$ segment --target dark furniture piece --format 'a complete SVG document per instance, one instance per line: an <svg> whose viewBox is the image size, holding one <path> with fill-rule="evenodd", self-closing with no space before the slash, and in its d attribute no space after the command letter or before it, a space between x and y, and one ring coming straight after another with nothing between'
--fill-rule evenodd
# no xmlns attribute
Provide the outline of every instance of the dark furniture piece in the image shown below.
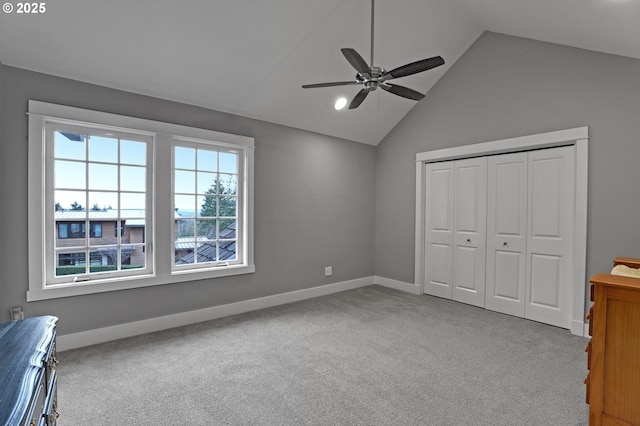
<svg viewBox="0 0 640 426"><path fill-rule="evenodd" d="M56 348L55 343L57 318L52 316L43 316L0 324L0 426L55 426L58 417L57 406Z"/></svg>

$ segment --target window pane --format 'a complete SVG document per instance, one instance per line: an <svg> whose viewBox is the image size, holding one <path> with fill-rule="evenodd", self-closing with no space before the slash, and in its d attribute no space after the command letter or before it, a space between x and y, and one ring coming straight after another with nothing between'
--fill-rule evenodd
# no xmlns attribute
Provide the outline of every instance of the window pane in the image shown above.
<svg viewBox="0 0 640 426"><path fill-rule="evenodd" d="M70 222L57 222L56 231L55 247L58 248L82 247L86 244L85 235L85 222Z"/></svg>
<svg viewBox="0 0 640 426"><path fill-rule="evenodd" d="M216 220L208 220L210 219L202 220L202 219L197 221L197 232L198 242L202 239L205 240L215 239L217 234L216 225Z"/></svg>
<svg viewBox="0 0 640 426"><path fill-rule="evenodd" d="M197 166L198 170L202 171L206 171L213 172L217 171L217 159L218 153L215 151L199 149L197 153Z"/></svg>
<svg viewBox="0 0 640 426"><path fill-rule="evenodd" d="M112 165L89 163L89 189L96 190L118 190L118 165Z"/></svg>
<svg viewBox="0 0 640 426"><path fill-rule="evenodd" d="M182 219L176 221L176 231L175 233L176 241L191 242L195 241L195 219Z"/></svg>
<svg viewBox="0 0 640 426"><path fill-rule="evenodd" d="M120 162L125 164L142 165L146 165L146 143L142 142L133 141L125 140L121 140L120 150L121 148L120 157Z"/></svg>
<svg viewBox="0 0 640 426"><path fill-rule="evenodd" d="M207 193L212 194L216 194L216 189L217 173L209 173L199 172L197 175L197 193L202 194Z"/></svg>
<svg viewBox="0 0 640 426"><path fill-rule="evenodd" d="M54 131L54 156L57 158L61 158L81 160L85 160L86 158L85 135L58 131Z"/></svg>
<svg viewBox="0 0 640 426"><path fill-rule="evenodd" d="M174 154L174 167L180 169L186 169L195 170L195 149L182 147L175 147Z"/></svg>
<svg viewBox="0 0 640 426"><path fill-rule="evenodd" d="M70 222L69 225L68 238L85 238L85 222Z"/></svg>
<svg viewBox="0 0 640 426"><path fill-rule="evenodd" d="M217 217L217 196L200 196L198 198L200 207L199 216L204 217Z"/></svg>
<svg viewBox="0 0 640 426"><path fill-rule="evenodd" d="M118 248L116 247L106 247L104 248L100 248L94 251L90 252L90 266L89 271L93 273L113 271L117 270Z"/></svg>
<svg viewBox="0 0 640 426"><path fill-rule="evenodd" d="M218 259L217 246L217 242L205 242L197 245L196 250L197 255L196 258L196 263L200 263L213 262Z"/></svg>
<svg viewBox="0 0 640 426"><path fill-rule="evenodd" d="M188 216L193 217L196 213L196 197L192 195L176 195L174 201L175 205L174 206L178 212L182 216Z"/></svg>
<svg viewBox="0 0 640 426"><path fill-rule="evenodd" d="M219 198L220 202L220 207L219 216L224 217L235 217L237 213L237 197L233 196L224 196Z"/></svg>
<svg viewBox="0 0 640 426"><path fill-rule="evenodd" d="M219 171L229 173L238 173L237 166L237 161L238 155L234 153L221 152L219 155L220 162Z"/></svg>
<svg viewBox="0 0 640 426"><path fill-rule="evenodd" d="M236 219L223 219L219 221L219 239L228 239L235 238L236 234Z"/></svg>
<svg viewBox="0 0 640 426"><path fill-rule="evenodd" d="M86 169L85 163L68 161L56 160L54 166L54 186L57 188L80 189L86 189L85 173Z"/></svg>
<svg viewBox="0 0 640 426"><path fill-rule="evenodd" d="M174 260L176 264L190 264L194 263L195 245L194 243L188 243L176 242L175 247L175 251Z"/></svg>
<svg viewBox="0 0 640 426"><path fill-rule="evenodd" d="M118 192L97 192L89 192L89 218L116 218L118 213Z"/></svg>
<svg viewBox="0 0 640 426"><path fill-rule="evenodd" d="M219 247L219 260L224 261L237 260L236 253L236 240L232 240L230 241L220 241L218 245Z"/></svg>
<svg viewBox="0 0 640 426"><path fill-rule="evenodd" d="M174 189L176 193L189 193L193 194L196 190L196 176L195 172L190 171L186 171L176 170L175 173Z"/></svg>
<svg viewBox="0 0 640 426"><path fill-rule="evenodd" d="M55 271L55 276L73 275L86 274L86 252L67 252L65 253L58 253Z"/></svg>
<svg viewBox="0 0 640 426"><path fill-rule="evenodd" d="M238 176L234 175L220 174L219 190L220 194L224 194L237 195L237 177Z"/></svg>
<svg viewBox="0 0 640 426"><path fill-rule="evenodd" d="M122 269L140 269L145 267L145 261L144 246L140 245L130 246L122 247L121 256L121 261Z"/></svg>
<svg viewBox="0 0 640 426"><path fill-rule="evenodd" d="M132 219L125 221L124 225L123 239L123 243L127 244L134 243L143 243L145 240L145 223L143 220L135 219Z"/></svg>
<svg viewBox="0 0 640 426"><path fill-rule="evenodd" d="M121 175L120 178L120 189L124 191L135 191L144 192L146 187L146 168L142 167L122 166L120 168Z"/></svg>
<svg viewBox="0 0 640 426"><path fill-rule="evenodd" d="M121 217L130 217L145 218L145 202L146 198L145 194L129 193L121 193L121 199L120 197L121 207Z"/></svg>
<svg viewBox="0 0 640 426"><path fill-rule="evenodd" d="M93 161L117 163L118 159L118 141L117 139L98 136L89 136L89 161Z"/></svg>
<svg viewBox="0 0 640 426"><path fill-rule="evenodd" d="M100 230L99 234L92 231L89 244L92 246L115 245L118 241L115 228L117 222L113 221L104 221L100 222L91 222L92 226L98 226L99 224Z"/></svg>
<svg viewBox="0 0 640 426"><path fill-rule="evenodd" d="M82 191L55 191L54 196L54 211L58 212L62 212L72 210L83 211L84 209L85 198L86 194Z"/></svg>

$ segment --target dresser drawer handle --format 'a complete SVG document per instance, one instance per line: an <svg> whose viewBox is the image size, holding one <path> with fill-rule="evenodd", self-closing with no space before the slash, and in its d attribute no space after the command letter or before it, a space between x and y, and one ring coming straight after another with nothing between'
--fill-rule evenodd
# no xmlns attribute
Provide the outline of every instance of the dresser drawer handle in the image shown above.
<svg viewBox="0 0 640 426"><path fill-rule="evenodd" d="M52 425L56 423L58 418L59 418L59 414L55 409L51 410L53 411L49 416L49 425Z"/></svg>

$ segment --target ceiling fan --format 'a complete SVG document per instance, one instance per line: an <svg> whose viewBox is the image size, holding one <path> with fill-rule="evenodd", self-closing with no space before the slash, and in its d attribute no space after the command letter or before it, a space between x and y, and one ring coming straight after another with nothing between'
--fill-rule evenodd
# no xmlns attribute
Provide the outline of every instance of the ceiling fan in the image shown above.
<svg viewBox="0 0 640 426"><path fill-rule="evenodd" d="M349 85L364 85L363 89L358 92L349 105L349 109L355 109L361 104L370 92L375 90L379 87L386 91L405 98L418 101L426 96L421 93L403 86L386 82L389 80L418 73L443 65L444 61L442 57L438 56L413 62L393 69L388 71L381 67L374 66L374 0L371 0L371 66L369 66L359 53L355 49L349 48L342 48L341 51L349 63L356 69L357 73L354 81L346 81L310 84L302 85L302 88L316 88Z"/></svg>

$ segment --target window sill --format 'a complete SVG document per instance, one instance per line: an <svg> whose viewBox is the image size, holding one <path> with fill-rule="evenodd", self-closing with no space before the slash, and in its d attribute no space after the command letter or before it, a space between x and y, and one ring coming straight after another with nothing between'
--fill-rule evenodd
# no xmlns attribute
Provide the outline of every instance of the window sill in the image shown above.
<svg viewBox="0 0 640 426"><path fill-rule="evenodd" d="M44 288L39 288L27 291L27 302L85 295L161 285L193 281L212 279L238 275L255 273L255 265L233 265L222 268L213 268L206 271L183 271L166 276L143 275L131 277L106 279L82 282L80 283L54 285Z"/></svg>

